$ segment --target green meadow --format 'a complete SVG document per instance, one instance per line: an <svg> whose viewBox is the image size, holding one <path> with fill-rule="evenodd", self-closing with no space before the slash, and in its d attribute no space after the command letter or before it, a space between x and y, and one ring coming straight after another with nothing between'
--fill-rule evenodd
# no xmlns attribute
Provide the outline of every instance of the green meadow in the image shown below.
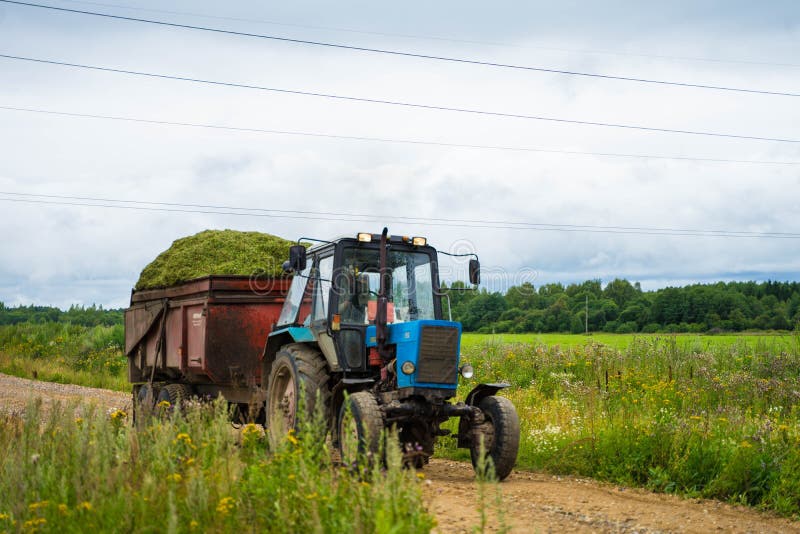
<svg viewBox="0 0 800 534"><path fill-rule="evenodd" d="M508 381L512 386L502 393L515 403L522 422L518 468L588 476L621 484L643 486L653 490L726 500L771 509L788 516L800 515L800 405L800 335L590 335L465 335L462 346L463 360L475 366L475 377L459 386L461 399L478 382ZM444 440L439 452L454 458L466 459L465 453Z"/></svg>

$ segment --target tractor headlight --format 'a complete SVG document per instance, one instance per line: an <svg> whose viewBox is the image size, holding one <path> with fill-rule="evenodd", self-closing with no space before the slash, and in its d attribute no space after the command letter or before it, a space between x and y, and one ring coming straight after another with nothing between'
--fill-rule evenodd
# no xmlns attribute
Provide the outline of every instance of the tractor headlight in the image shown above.
<svg viewBox="0 0 800 534"><path fill-rule="evenodd" d="M468 379L472 378L474 375L474 368L469 364L464 364L460 369L460 373L463 378Z"/></svg>
<svg viewBox="0 0 800 534"><path fill-rule="evenodd" d="M414 363L410 361L407 361L402 364L401 369L402 372L407 375L410 375L414 373L416 369Z"/></svg>

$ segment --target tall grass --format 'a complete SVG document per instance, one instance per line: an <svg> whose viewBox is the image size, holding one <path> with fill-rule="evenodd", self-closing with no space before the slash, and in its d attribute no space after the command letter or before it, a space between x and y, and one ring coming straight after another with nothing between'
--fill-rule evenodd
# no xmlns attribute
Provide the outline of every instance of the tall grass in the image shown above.
<svg viewBox="0 0 800 534"><path fill-rule="evenodd" d="M475 382L510 381L514 387L506 391L520 413L522 430L519 466L559 473L573 473L662 491L717 498L773 509L785 515L800 515L800 484L797 480L800 457L800 337L713 346L678 342L673 336L636 338L623 350L596 343L569 347L488 342L465 349L465 359L475 366ZM445 444L441 450L457 458L460 452ZM463 395L471 385L462 383Z"/></svg>
<svg viewBox="0 0 800 534"><path fill-rule="evenodd" d="M310 423L300 433L290 433L277 449L270 452L262 428L249 424L237 431L231 428L224 403L218 402L212 405L195 405L173 415L158 417L136 426L128 424L128 415L117 410L107 414L85 406L56 407L45 415L38 404L31 405L23 415L0 418L0 449L7 451L0 458L0 531L83 532L354 532L416 533L430 531L434 520L424 511L419 480L411 471L402 470L399 449L384 468L365 473L332 465L325 443L323 425ZM76 408L85 412L76 418Z"/></svg>
<svg viewBox="0 0 800 534"><path fill-rule="evenodd" d="M0 326L0 372L22 377L126 391L130 389L126 376L127 361L122 353L124 342L124 330L122 325L89 327L64 323L51 322L47 323L23 323L7 326Z"/></svg>

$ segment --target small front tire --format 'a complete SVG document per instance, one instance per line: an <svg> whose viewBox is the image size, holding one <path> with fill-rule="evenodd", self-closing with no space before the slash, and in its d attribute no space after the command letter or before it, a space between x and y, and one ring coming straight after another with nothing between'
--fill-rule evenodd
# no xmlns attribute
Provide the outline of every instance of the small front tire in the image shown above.
<svg viewBox="0 0 800 534"><path fill-rule="evenodd" d="M380 447L382 432L384 428L383 418L375 396L371 392L362 391L351 394L346 402L342 404L338 418L337 431L340 454L342 463L351 466L356 465L365 458L368 462L374 460L380 452Z"/></svg>
<svg viewBox="0 0 800 534"><path fill-rule="evenodd" d="M480 401L478 405L485 418L484 445L486 460L491 460L496 478L501 481L508 477L516 463L519 446L520 427L517 412L512 402L506 398L497 396L487 396ZM477 472L480 464L481 444L473 442L470 448L472 463Z"/></svg>

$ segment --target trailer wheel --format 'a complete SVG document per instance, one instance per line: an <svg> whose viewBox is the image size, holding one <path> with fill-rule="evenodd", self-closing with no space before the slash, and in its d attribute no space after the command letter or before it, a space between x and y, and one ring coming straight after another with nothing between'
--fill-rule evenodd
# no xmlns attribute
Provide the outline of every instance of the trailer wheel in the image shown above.
<svg viewBox="0 0 800 534"><path fill-rule="evenodd" d="M359 461L366 458L368 462L376 458L380 451L380 442L384 425L382 415L375 396L367 390L351 394L345 403L341 407L337 425L339 449L342 463L349 466L357 465Z"/></svg>
<svg viewBox="0 0 800 534"><path fill-rule="evenodd" d="M318 395L321 402L324 420L329 421L331 394L326 360L318 350L306 344L290 344L284 346L278 351L269 376L266 407L266 421L269 432L271 444L276 448L290 430L298 428L298 412L300 408L300 392L304 391L305 414L310 417L314 414Z"/></svg>
<svg viewBox="0 0 800 534"><path fill-rule="evenodd" d="M170 412L180 408L183 404L191 398L192 394L191 388L185 384L172 383L164 386L160 391L157 398L158 404L165 401L165 402L169 403L169 407L167 408Z"/></svg>
<svg viewBox="0 0 800 534"><path fill-rule="evenodd" d="M135 423L141 417L147 418L151 415L155 406L158 391L149 384L144 384L139 386L134 386L133 391L133 419Z"/></svg>
<svg viewBox="0 0 800 534"><path fill-rule="evenodd" d="M487 460L491 459L496 478L502 481L510 474L516 462L519 445L519 439L520 429L518 415L512 402L506 398L497 396L487 396L480 401L478 406L486 419L482 426L483 446ZM473 440L470 450L473 466L478 472L481 445Z"/></svg>

